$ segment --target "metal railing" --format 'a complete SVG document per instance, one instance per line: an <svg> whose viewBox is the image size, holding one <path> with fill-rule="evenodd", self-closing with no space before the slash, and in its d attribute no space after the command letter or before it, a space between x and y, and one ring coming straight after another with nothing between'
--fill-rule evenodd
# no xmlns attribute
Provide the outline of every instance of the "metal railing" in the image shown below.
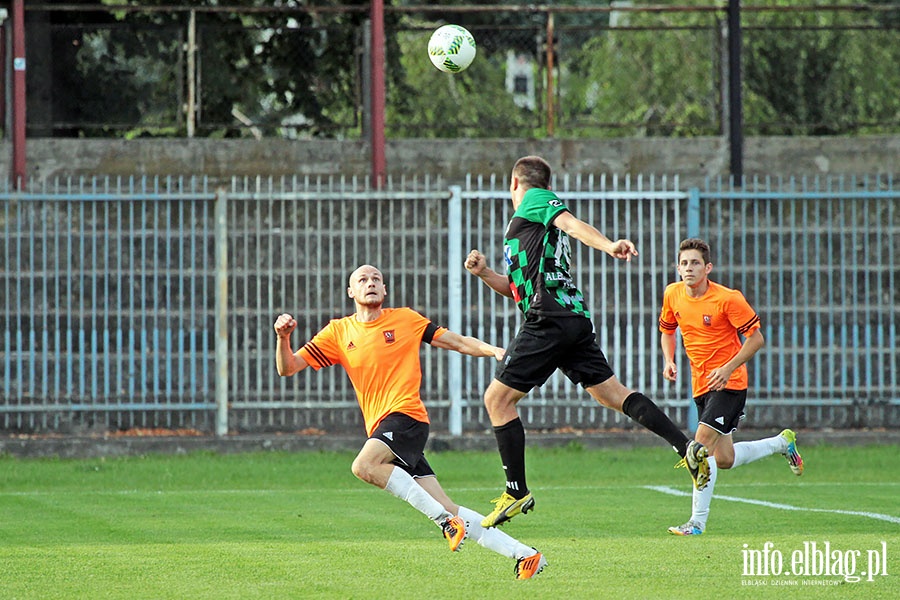
<svg viewBox="0 0 900 600"><path fill-rule="evenodd" d="M361 423L353 392L342 369L310 370L284 380L275 374L273 321L280 312L292 312L300 324L293 340L295 349L332 318L351 313L345 278L360 263L374 263L386 274L390 305L413 307L436 322L501 345L511 340L520 318L514 306L465 273L461 263L468 249L478 247L499 270L502 232L512 212L504 176L468 179L460 188L430 176L388 182L384 190L373 190L365 179L240 179L217 191L202 178L79 179L32 185L28 193L0 190L0 431L82 433L146 427L213 431L357 431ZM715 281L741 289L761 315L767 346L751 363L750 411L756 426L773 426L792 418L812 427L900 426L898 327L900 320L900 190L890 178L744 181L741 188L711 180L705 188L682 189L677 178L566 176L552 184L572 211L609 235L633 238L641 255L628 265L574 243L575 277L587 295L600 342L620 380L659 401L682 426L690 422L689 382L663 382L657 319L663 288L674 279L675 250L680 239L696 234L712 242ZM489 428L480 398L494 371L491 362L424 347L422 392L436 429L458 433ZM582 391L557 374L520 404L529 429L632 427L629 420L597 405Z"/></svg>

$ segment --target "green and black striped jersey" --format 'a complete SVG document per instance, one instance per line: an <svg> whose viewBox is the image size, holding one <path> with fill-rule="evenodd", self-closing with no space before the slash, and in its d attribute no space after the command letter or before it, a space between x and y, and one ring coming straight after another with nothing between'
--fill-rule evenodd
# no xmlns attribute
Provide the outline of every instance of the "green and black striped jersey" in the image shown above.
<svg viewBox="0 0 900 600"><path fill-rule="evenodd" d="M546 189L532 188L527 191L507 227L504 238L504 255L510 287L518 307L525 313L559 316L575 315L591 318L582 293L576 286L569 272L571 253L567 234L551 224L554 218L568 209L554 193Z"/></svg>

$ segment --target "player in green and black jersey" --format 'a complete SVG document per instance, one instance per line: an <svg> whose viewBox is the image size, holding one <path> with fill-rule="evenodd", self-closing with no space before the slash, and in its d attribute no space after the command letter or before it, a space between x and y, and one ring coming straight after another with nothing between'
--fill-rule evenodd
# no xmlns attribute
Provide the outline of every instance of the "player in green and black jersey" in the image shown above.
<svg viewBox="0 0 900 600"><path fill-rule="evenodd" d="M600 404L622 412L669 442L684 460L698 489L705 487L708 477L706 448L688 438L647 396L623 386L615 376L598 344L583 295L571 277L569 237L618 259L629 261L638 254L633 243L625 238L613 242L592 226L574 216L557 196L549 190L551 168L545 160L534 155L518 159L512 171L510 189L514 211L504 237L505 277L486 266L484 254L472 249L464 265L496 292L514 299L525 318L485 394L484 401L493 426L506 476L506 489L482 524L486 527L496 526L534 507L534 500L526 484L525 469L525 433L516 405L533 387L542 385L558 367L574 383L582 385Z"/></svg>

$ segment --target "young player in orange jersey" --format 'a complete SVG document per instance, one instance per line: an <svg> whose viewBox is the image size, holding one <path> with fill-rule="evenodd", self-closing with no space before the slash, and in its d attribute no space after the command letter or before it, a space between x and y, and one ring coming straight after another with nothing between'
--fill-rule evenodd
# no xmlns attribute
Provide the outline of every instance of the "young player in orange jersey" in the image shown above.
<svg viewBox="0 0 900 600"><path fill-rule="evenodd" d="M347 294L355 302L356 314L331 321L295 353L291 348L290 337L297 324L290 314L277 316L274 327L277 334L276 363L279 376L292 376L310 365L314 370L339 364L345 369L357 394L368 438L352 464L352 472L360 479L387 491L412 505L440 527L452 550L456 551L466 536L489 549L516 560L516 579L527 579L540 572L548 563L541 553L498 530L481 527L483 515L453 502L443 490L424 455L424 450L429 433L429 418L420 394L421 374L419 350L422 343L472 356L503 358L504 350L472 337L463 336L436 325L410 308L383 308L386 288L381 272L373 266L363 264L351 274Z"/></svg>
<svg viewBox="0 0 900 600"><path fill-rule="evenodd" d="M692 394L699 412L699 423L695 439L709 449L709 485L703 490L693 489L692 516L687 523L667 530L676 535L700 535L705 529L718 469L734 468L776 453L785 455L792 471L797 475L802 475L803 461L797 450L795 433L787 428L776 436L754 441L733 443L732 436L744 414L748 384L747 362L764 344L759 317L740 291L727 288L708 279L712 267L708 243L692 237L680 243L676 267L683 281L669 284L664 293L659 323L661 334L661 347L665 362L663 373L665 379L675 381L677 374L675 360L675 331L680 327L685 350L691 366ZM738 334L746 338L742 344Z"/></svg>

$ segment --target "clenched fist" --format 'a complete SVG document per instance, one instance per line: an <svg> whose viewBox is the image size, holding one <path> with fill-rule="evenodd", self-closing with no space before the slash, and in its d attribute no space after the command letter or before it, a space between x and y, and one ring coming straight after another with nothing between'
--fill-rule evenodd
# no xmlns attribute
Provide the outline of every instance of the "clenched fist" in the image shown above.
<svg viewBox="0 0 900 600"><path fill-rule="evenodd" d="M274 329L279 336L289 336L297 326L296 320L290 315L285 313L278 316L274 324Z"/></svg>
<svg viewBox="0 0 900 600"><path fill-rule="evenodd" d="M486 260L484 255L480 251L472 249L468 255L464 263L465 268L471 273L477 276L486 268Z"/></svg>

